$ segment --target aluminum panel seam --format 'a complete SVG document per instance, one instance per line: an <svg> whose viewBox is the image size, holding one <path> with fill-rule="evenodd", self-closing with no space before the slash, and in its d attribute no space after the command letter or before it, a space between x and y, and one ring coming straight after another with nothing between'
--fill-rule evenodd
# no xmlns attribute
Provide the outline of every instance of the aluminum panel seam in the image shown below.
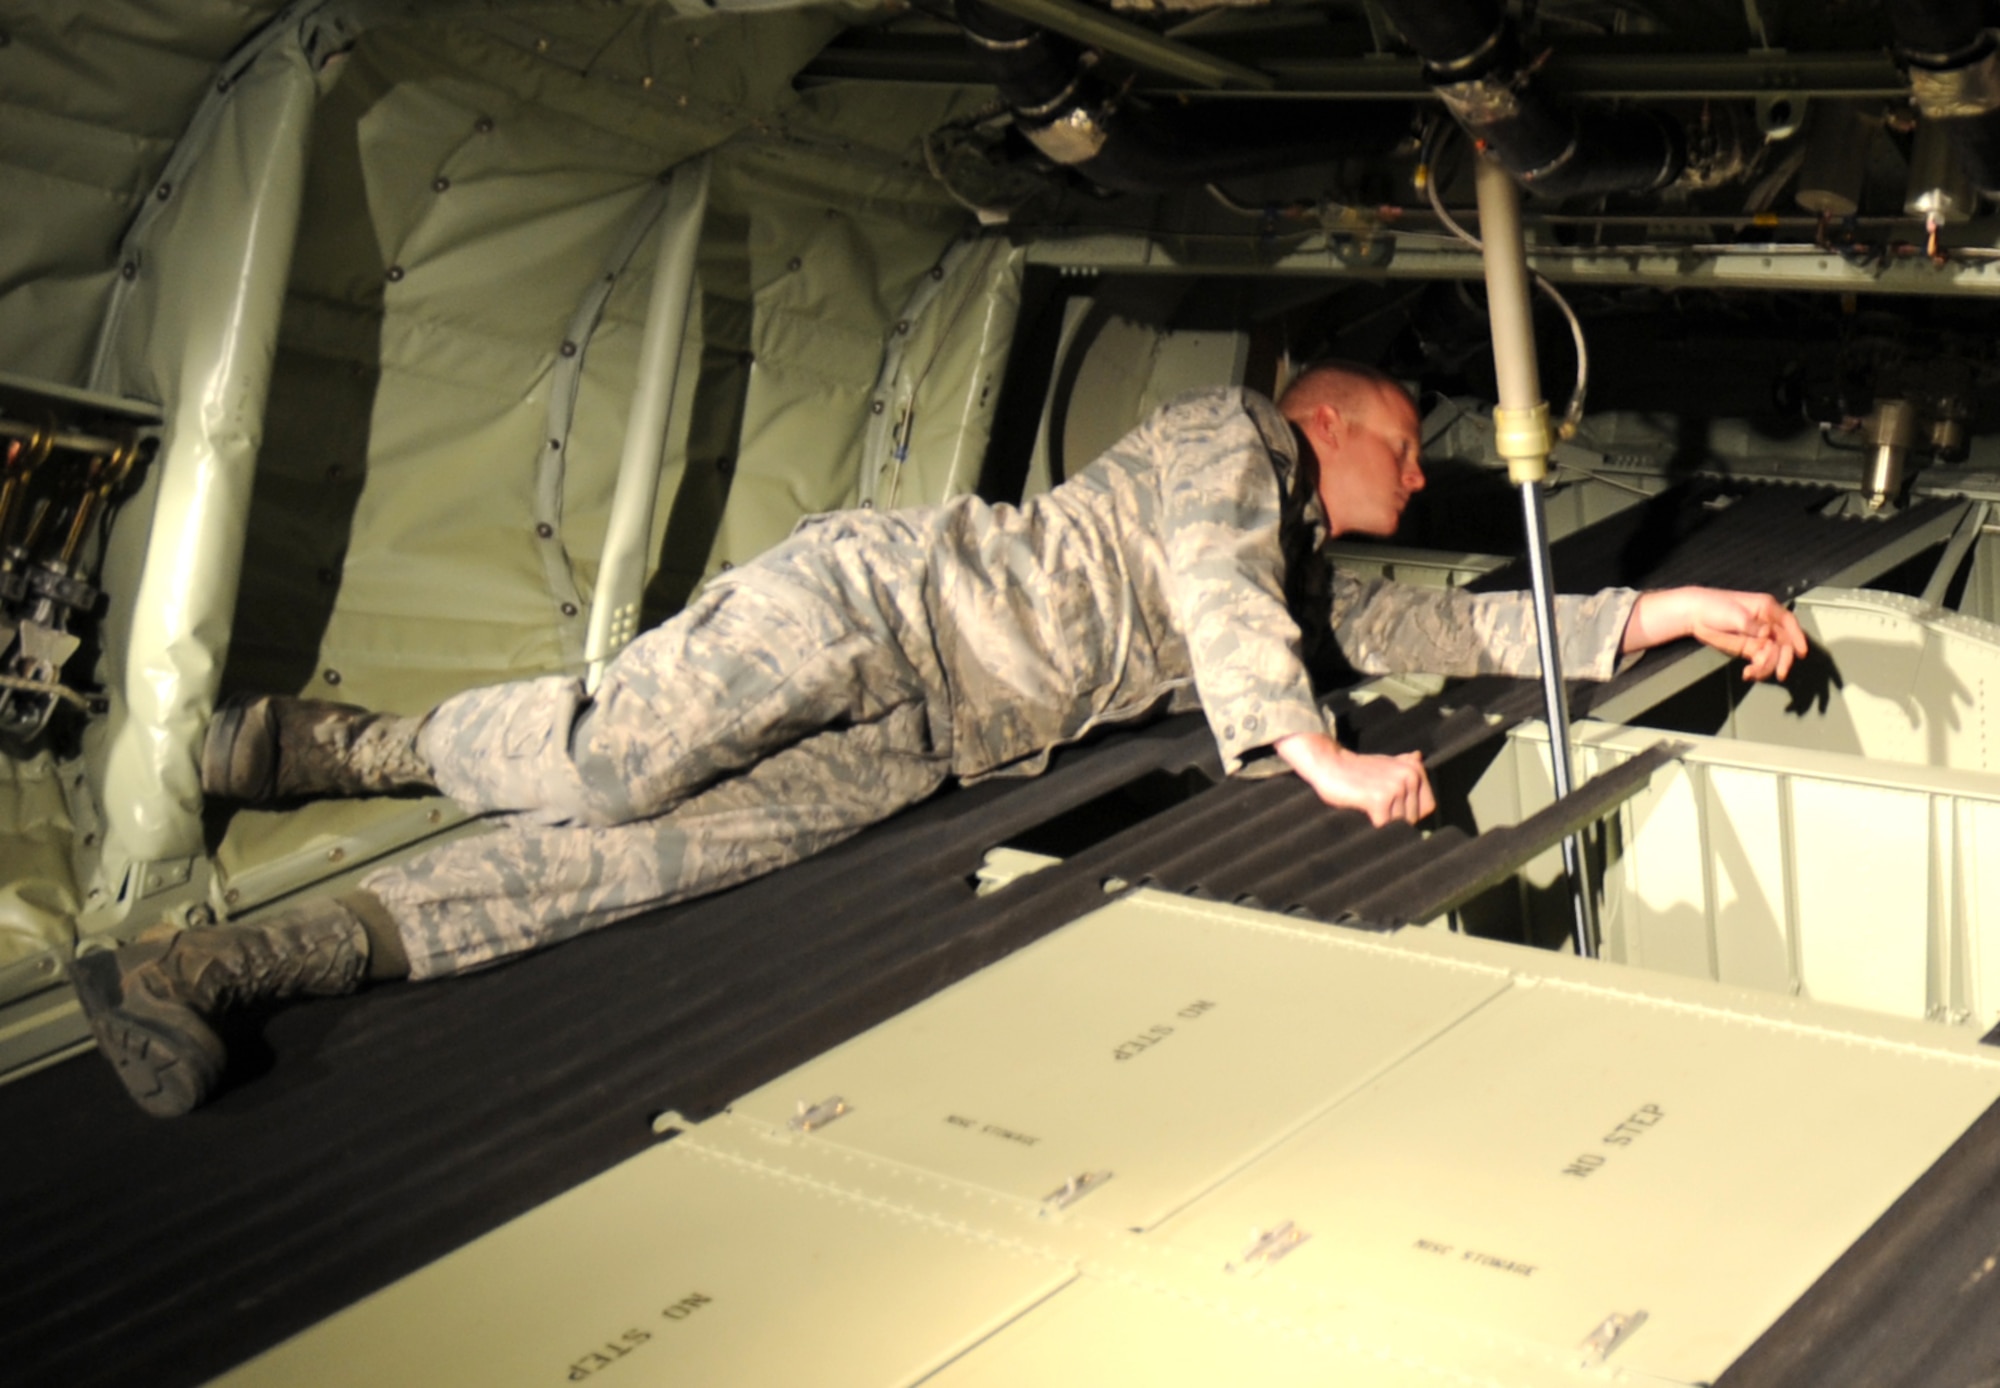
<svg viewBox="0 0 2000 1388"><path fill-rule="evenodd" d="M1950 1066L2000 1072L2000 1051L1978 1052L1975 1038L1966 1035L1963 1049L1864 1035L1837 1028L1734 1010L1719 1006L1650 995L1568 979L1521 979L1518 986L1539 987L1602 999L1634 1007L1698 1017L1729 1025L1836 1043L1849 1048L1901 1055ZM1874 1021L1876 1014L1856 1010L1858 1021ZM1816 1007L1838 1007L1842 1005L1818 1001Z"/></svg>
<svg viewBox="0 0 2000 1388"><path fill-rule="evenodd" d="M1155 1232L1211 1194L1251 1170L1424 1051L1430 1050L1515 989L1511 979L1392 1055L1385 1056L1375 1067L1352 1076L1317 1106L1300 1115L1293 1123L1273 1130L1264 1142L1241 1150L1235 1163L1216 1172L1206 1183L1190 1188L1184 1199L1161 1212L1152 1225Z"/></svg>
<svg viewBox="0 0 2000 1388"><path fill-rule="evenodd" d="M1438 970L1437 960L1346 948L1360 940L1286 924L1247 940L1214 914L1155 908L1168 897L1105 904L995 966L737 1100L732 1111L779 1128L793 1107L839 1091L857 1111L825 1144L932 1171L1039 1204L1053 1187L1085 1170L1123 1171L1108 1195L1093 1196L1079 1217L1149 1230L1252 1164L1507 991L1510 981L1496 970ZM940 1146L939 1118L964 1129L968 1112L1001 1119L1035 1152L995 1161L999 1148ZM1057 979L1062 1000L1000 1066L976 1057L982 1036L1013 1024L1025 1000L1048 999ZM1149 1019L1162 1039L1178 1030L1203 1040L1178 1042L1168 1058L1102 1068L1098 1043L1126 1041ZM1156 1120L1163 1104L1200 1109L1210 1121L1204 1135L1177 1142ZM1267 1083L1250 1078L1260 1056L1289 1046L1309 1049L1313 1058ZM1211 1015L1234 1020L1191 1027L1174 1020ZM928 1039L916 1054L901 1043L913 1030ZM1152 1115L1106 1126L1103 1114ZM1119 1063L1139 1053L1120 1045L1108 1059ZM1113 1029L1100 1036L1090 1021L1100 1017ZM1191 996L1203 1001L1168 1016Z"/></svg>
<svg viewBox="0 0 2000 1388"><path fill-rule="evenodd" d="M1204 901L1159 889L1141 887L1118 899L1235 928L1293 938L1321 948L1346 949L1423 964L1449 972L1491 976L1498 980L1511 980L1514 972L1502 964L1411 951L1396 935L1360 931L1318 922L1302 922L1226 902Z"/></svg>
<svg viewBox="0 0 2000 1388"><path fill-rule="evenodd" d="M1504 975L1513 987L1550 987L1606 997L1635 1005L1722 1019L1742 1025L1837 1040L1843 1043L1973 1067L2000 1066L2000 1052L1979 1052L1972 1039L1941 1031L1937 1042L1864 1033L1891 1031L1877 1014L1855 1010L1853 1030L1823 1026L1773 1014L1787 1007L1788 1000L1727 984L1715 985L1742 993L1741 1007L1724 1007L1665 995L1660 987L1666 976L1632 973L1610 984L1546 972L1548 966L1590 968L1594 963L1500 942L1449 936L1450 944L1459 948L1517 950L1522 964L1539 966L1531 972L1499 962L1455 958L1430 952L1432 943L1423 933L1328 935L1340 927L1293 925L1252 910L1224 903L1204 902L1150 889L1139 889L1123 900L1140 900L1146 905L1234 926L1293 936L1318 944L1428 962L1462 970ZM1930 1024L1910 1022L1909 1029L1937 1030ZM1817 1007L1838 1007L1829 1003L1811 1003Z"/></svg>
<svg viewBox="0 0 2000 1388"><path fill-rule="evenodd" d="M929 1188L934 1200L940 1197L956 1202L983 1203L1018 1217L1031 1217L1032 1203L969 1185L938 1174L818 1142L809 1135L795 1139L783 1138L755 1120L727 1113L669 1139L677 1147L701 1159L846 1202L910 1224L950 1234L1021 1257L1073 1267L1070 1259L1045 1245L1002 1232L997 1224L984 1224L940 1212L938 1205L913 1203L801 1170L804 1149L882 1174L899 1183ZM789 1161L747 1151L749 1143L727 1145L704 1140L718 1124L725 1132L733 1125L746 1138L766 1143L794 1159Z"/></svg>
<svg viewBox="0 0 2000 1388"><path fill-rule="evenodd" d="M1536 1342L1394 1304L1340 1305L1329 1323L1328 1308L1315 1293L1310 1314L1288 1314L1269 1305L1275 1278L1224 1273L1210 1259L1159 1238L1077 1218L1069 1211L1044 1217L1035 1203L999 1196L968 1184L806 1137L785 1143L782 1163L750 1149L770 1141L764 1124L724 1113L671 1139L735 1169L845 1199L873 1211L1072 1269L1068 1287L1084 1282L1113 1284L1201 1310L1235 1323L1279 1330L1395 1363L1451 1383L1523 1388L1523 1379L1470 1373L1415 1356L1406 1346L1432 1347L1445 1340L1466 1354L1505 1353L1522 1366L1541 1372L1533 1382L1571 1382L1569 1353ZM903 1201L883 1189L891 1184L927 1187L931 1198L960 1208L949 1214ZM1018 1234L973 1222L980 1206L1027 1227ZM1361 1338L1355 1327L1385 1328L1406 1350ZM1217 1284L1223 1291L1201 1290L1204 1284Z"/></svg>

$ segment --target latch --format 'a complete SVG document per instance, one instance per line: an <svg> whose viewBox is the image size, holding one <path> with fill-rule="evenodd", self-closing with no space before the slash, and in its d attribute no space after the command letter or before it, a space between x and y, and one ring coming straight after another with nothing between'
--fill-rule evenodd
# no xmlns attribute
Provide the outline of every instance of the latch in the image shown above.
<svg viewBox="0 0 2000 1388"><path fill-rule="evenodd" d="M1628 1313L1614 1312L1607 1316L1579 1345L1580 1365L1587 1368L1600 1366L1627 1339L1648 1320L1648 1313L1642 1309Z"/></svg>
<svg viewBox="0 0 2000 1388"><path fill-rule="evenodd" d="M1265 1266L1276 1263L1310 1238L1310 1234L1296 1226L1292 1220L1286 1220L1270 1229L1255 1233L1254 1242L1238 1260L1225 1264L1225 1272L1244 1270L1254 1272Z"/></svg>
<svg viewBox="0 0 2000 1388"><path fill-rule="evenodd" d="M801 1133L810 1133L829 1124L849 1112L851 1107L839 1096L834 1096L810 1106L805 1100L798 1101L796 1112L788 1121L789 1130Z"/></svg>
<svg viewBox="0 0 2000 1388"><path fill-rule="evenodd" d="M1088 1171L1068 1179L1063 1186L1043 1198L1042 1213L1047 1214L1063 1210L1112 1178L1113 1172L1107 1171Z"/></svg>

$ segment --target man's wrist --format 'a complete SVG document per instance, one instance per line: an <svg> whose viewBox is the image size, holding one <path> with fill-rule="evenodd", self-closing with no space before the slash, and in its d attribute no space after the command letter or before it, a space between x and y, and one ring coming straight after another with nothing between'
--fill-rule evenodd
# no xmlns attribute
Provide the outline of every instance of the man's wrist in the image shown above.
<svg viewBox="0 0 2000 1388"><path fill-rule="evenodd" d="M1313 770L1329 768L1340 763L1353 754L1329 734L1322 732L1300 732L1278 739L1272 745L1273 749L1284 762L1301 775L1307 775Z"/></svg>
<svg viewBox="0 0 2000 1388"><path fill-rule="evenodd" d="M1694 630L1689 588L1643 591L1634 603L1621 649L1625 653L1644 651L1692 635Z"/></svg>

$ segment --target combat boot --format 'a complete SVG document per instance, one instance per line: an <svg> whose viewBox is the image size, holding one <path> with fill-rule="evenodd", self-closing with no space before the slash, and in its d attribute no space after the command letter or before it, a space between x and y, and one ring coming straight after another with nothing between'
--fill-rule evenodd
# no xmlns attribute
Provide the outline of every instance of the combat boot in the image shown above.
<svg viewBox="0 0 2000 1388"><path fill-rule="evenodd" d="M417 749L417 737L427 717L377 713L351 705L283 696L260 696L227 700L216 710L205 735L201 758L201 788L210 795L255 804L309 796L353 796L433 788L431 768Z"/></svg>
<svg viewBox="0 0 2000 1388"><path fill-rule="evenodd" d="M141 1109L157 1117L181 1116L205 1100L220 1081L227 1057L223 1043L209 1022L225 1010L304 995L336 995L355 991L369 974L370 936L358 913L339 900L328 900L296 908L265 923L167 931L122 948L82 955L71 961L70 976L99 1047Z"/></svg>

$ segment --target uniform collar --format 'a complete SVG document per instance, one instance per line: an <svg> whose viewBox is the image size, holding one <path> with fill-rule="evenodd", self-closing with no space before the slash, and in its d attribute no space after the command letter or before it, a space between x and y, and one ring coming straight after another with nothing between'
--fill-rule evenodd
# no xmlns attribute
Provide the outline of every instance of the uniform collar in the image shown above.
<svg viewBox="0 0 2000 1388"><path fill-rule="evenodd" d="M1285 420L1291 446L1291 465L1289 472L1294 491L1304 490L1304 499L1297 512L1302 522L1312 528L1315 550L1327 543L1329 538L1329 529L1319 486L1319 457L1304 432L1295 422Z"/></svg>

